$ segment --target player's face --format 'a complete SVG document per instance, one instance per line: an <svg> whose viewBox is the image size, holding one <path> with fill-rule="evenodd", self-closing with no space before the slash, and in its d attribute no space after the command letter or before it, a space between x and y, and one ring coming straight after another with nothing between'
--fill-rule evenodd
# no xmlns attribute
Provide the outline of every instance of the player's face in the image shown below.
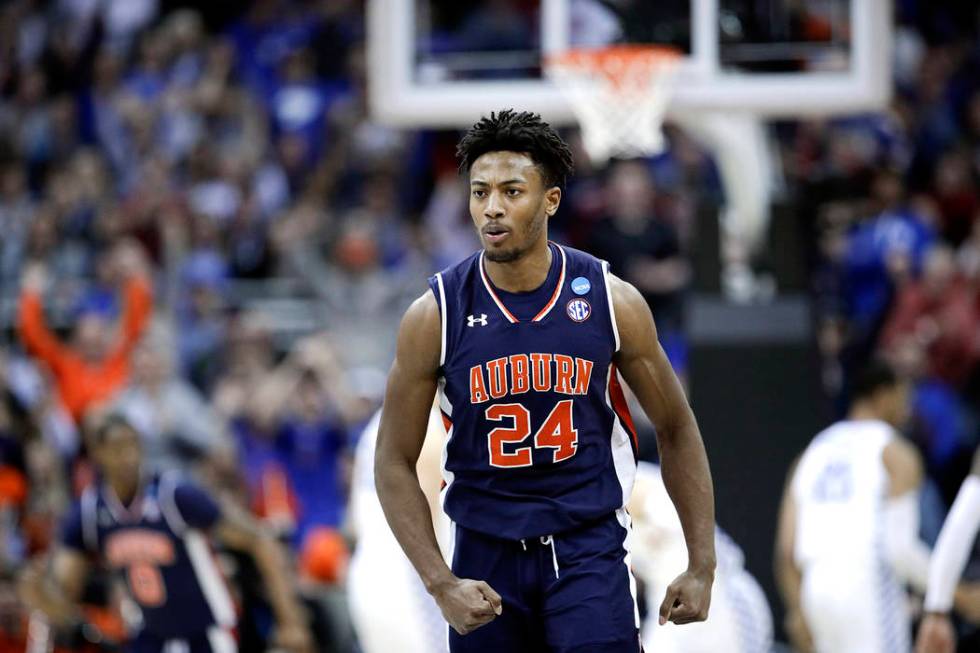
<svg viewBox="0 0 980 653"><path fill-rule="evenodd" d="M559 187L546 188L539 168L527 154L507 151L486 152L471 165L469 209L487 258L491 261L502 263L518 260L537 245L543 246L547 238L546 220L557 210L561 195Z"/></svg>
<svg viewBox="0 0 980 653"><path fill-rule="evenodd" d="M141 445L138 434L130 427L123 425L117 425L112 427L104 434L101 442L96 447L96 460L106 480L118 491L135 491L139 483L141 462Z"/></svg>

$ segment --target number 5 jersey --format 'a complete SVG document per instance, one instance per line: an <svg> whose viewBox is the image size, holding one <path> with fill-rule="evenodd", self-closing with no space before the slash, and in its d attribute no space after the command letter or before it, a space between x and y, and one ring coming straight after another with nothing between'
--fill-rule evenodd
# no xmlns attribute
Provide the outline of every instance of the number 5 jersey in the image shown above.
<svg viewBox="0 0 980 653"><path fill-rule="evenodd" d="M606 517L624 506L631 492L636 466L636 435L612 358L620 346L608 281L608 264L580 251L549 243L553 259L547 278L537 290L514 294L495 287L487 274L483 251L428 279L440 310L441 340L438 399L449 435L443 457L443 507L453 522L475 531L514 540L560 533Z"/></svg>
<svg viewBox="0 0 980 653"><path fill-rule="evenodd" d="M138 605L142 614L142 629L160 638L184 638L203 633L213 626L229 628L235 625L235 610L224 579L217 565L206 534L220 519L220 508L204 491L179 479L175 473L169 472L148 480L137 497L125 508L109 486L93 485L86 489L64 526L62 538L64 546L98 559L122 578L132 598Z"/></svg>

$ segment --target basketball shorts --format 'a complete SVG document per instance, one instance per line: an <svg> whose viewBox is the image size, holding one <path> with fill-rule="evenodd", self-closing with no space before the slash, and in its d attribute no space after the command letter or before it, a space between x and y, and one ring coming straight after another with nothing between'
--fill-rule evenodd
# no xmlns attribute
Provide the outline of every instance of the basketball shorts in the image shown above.
<svg viewBox="0 0 980 653"><path fill-rule="evenodd" d="M128 650L132 653L236 653L238 648L236 639L230 630L217 627L212 627L204 632L183 638L166 638L155 635L144 630L139 633L129 645Z"/></svg>
<svg viewBox="0 0 980 653"><path fill-rule="evenodd" d="M572 531L521 541L505 540L458 526L454 528L452 567L458 577L486 581L502 598L502 614L489 623L464 636L449 629L450 652L456 653L640 653L639 616L635 598L636 586L629 567L630 523L626 510L620 510L604 519Z"/></svg>
<svg viewBox="0 0 980 653"><path fill-rule="evenodd" d="M910 638L911 626L903 588L889 572L874 573L867 567L873 567L874 563L854 564L813 564L804 571L801 589L801 610L812 636L817 653L864 653L882 651L910 651L912 647Z"/></svg>

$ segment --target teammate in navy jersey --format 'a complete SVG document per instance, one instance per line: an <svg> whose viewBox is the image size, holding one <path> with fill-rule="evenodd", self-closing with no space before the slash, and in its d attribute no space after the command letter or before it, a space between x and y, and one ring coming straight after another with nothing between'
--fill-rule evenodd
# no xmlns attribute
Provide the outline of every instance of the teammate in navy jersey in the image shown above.
<svg viewBox="0 0 980 653"><path fill-rule="evenodd" d="M174 471L148 477L141 470L141 449L138 433L120 417L109 417L96 432L93 457L100 471L100 482L86 489L64 524L60 544L52 555L48 575L32 579L26 592L29 602L46 613L56 626L72 627L83 623L78 603L91 562L97 562L119 575L141 613L141 626L129 645L135 653L159 653L178 650L184 653L226 652L238 650L232 631L236 622L235 608L211 550L209 536L213 534L229 547L251 552L264 581L278 624L275 636L277 646L297 653L312 651L311 639L300 609L287 582L286 563L279 545L245 514L219 506L206 492L178 478Z"/></svg>
<svg viewBox="0 0 980 653"><path fill-rule="evenodd" d="M651 312L636 288L609 273L607 264L587 254L547 241L547 221L558 209L566 176L571 172L571 152L554 130L536 115L505 110L476 122L458 145L461 169L469 173L470 213L482 242L482 250L428 280L431 288L407 312L399 330L396 356L388 381L375 462L377 489L390 527L451 626L449 637L452 652L633 653L640 650L635 582L630 571L630 519L625 509L636 468L636 437L620 383L621 374L657 428L665 484L682 522L690 565L668 588L660 609L660 622L686 623L706 619L715 567L713 490L706 456L696 421L658 341ZM443 460L443 507L454 525L450 567L442 558L415 470L432 400L436 392L448 434Z"/></svg>

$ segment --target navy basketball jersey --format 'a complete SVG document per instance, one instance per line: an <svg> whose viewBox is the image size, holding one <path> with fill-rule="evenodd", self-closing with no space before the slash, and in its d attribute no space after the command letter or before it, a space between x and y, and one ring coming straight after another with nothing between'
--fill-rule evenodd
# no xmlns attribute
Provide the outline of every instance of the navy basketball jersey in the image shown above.
<svg viewBox="0 0 980 653"><path fill-rule="evenodd" d="M204 531L218 522L221 513L212 499L200 489L181 481L171 472L151 479L127 509L108 486L91 486L86 489L66 524L62 539L66 546L99 558L108 568L123 579L131 597L140 606L144 630L161 638L183 638L205 632L210 626L233 627L236 619L233 603Z"/></svg>
<svg viewBox="0 0 980 653"><path fill-rule="evenodd" d="M611 514L627 503L636 469L636 437L612 358L620 346L608 281L608 264L585 253L551 243L552 266L542 287L527 293L509 293L495 287L486 272L482 251L429 279L441 312L441 348L438 395L449 435L443 457L444 509L455 524L512 540L559 533Z"/></svg>

